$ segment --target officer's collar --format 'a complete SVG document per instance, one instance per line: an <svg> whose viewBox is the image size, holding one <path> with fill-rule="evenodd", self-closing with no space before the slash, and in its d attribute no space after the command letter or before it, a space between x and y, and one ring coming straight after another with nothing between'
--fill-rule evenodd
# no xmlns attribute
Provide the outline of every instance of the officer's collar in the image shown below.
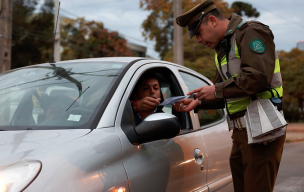
<svg viewBox="0 0 304 192"><path fill-rule="evenodd" d="M225 32L224 38L226 36L232 35L235 31L237 27L242 21L242 17L238 15L232 14L230 18L228 20L230 21Z"/></svg>
<svg viewBox="0 0 304 192"><path fill-rule="evenodd" d="M230 36L234 33L238 26L242 21L242 17L238 15L233 14L233 16L232 14L228 20L230 21L228 25L223 38L217 46L216 49L216 51L220 51L220 47L221 49L223 44L222 44L224 39L230 39Z"/></svg>

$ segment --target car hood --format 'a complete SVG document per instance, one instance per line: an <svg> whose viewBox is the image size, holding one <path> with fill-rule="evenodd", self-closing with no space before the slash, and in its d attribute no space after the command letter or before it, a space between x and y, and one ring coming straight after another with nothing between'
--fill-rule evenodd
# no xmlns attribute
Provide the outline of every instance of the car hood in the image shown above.
<svg viewBox="0 0 304 192"><path fill-rule="evenodd" d="M92 130L89 129L76 129L72 130L39 130L17 131L0 131L0 152L1 150L0 159L0 166L10 164L14 162L26 159L32 159L39 154L39 156L43 156L43 154L49 152L53 148L58 148L59 146L76 139L83 136L87 134Z"/></svg>
<svg viewBox="0 0 304 192"><path fill-rule="evenodd" d="M110 128L104 129L84 130L77 129L71 130L42 130L20 131L4 131L0 132L0 169L5 166L25 160L39 160L42 164L42 169L37 177L24 191L39 191L43 192L62 191L71 191L75 192L82 191L106 191L113 192L118 190L117 187L121 187L128 188L128 182L122 162L121 146L119 138L114 128Z"/></svg>

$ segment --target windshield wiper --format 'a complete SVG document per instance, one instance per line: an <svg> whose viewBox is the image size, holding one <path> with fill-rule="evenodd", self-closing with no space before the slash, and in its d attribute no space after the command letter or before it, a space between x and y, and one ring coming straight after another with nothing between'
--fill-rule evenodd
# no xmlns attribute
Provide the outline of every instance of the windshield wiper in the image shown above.
<svg viewBox="0 0 304 192"><path fill-rule="evenodd" d="M84 93L89 87L90 89L90 86L88 86L83 92L79 92L79 97L75 99L75 101L69 106L71 107L67 107L69 108L65 111L68 111L72 106Z"/></svg>

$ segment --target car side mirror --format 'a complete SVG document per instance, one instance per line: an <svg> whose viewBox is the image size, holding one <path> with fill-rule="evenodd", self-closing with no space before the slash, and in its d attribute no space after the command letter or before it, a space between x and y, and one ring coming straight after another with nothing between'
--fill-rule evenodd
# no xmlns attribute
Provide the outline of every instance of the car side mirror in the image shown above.
<svg viewBox="0 0 304 192"><path fill-rule="evenodd" d="M139 125L135 127L135 130L139 137L145 138L153 140L167 139L172 138L178 135L180 131L180 124L176 116L172 115L173 114L161 113L154 113L145 118Z"/></svg>
<svg viewBox="0 0 304 192"><path fill-rule="evenodd" d="M180 131L181 127L179 121L175 115L164 113L156 113L152 114L147 117L137 126L135 126L133 111L130 102L126 102L121 121L121 127L128 139L133 145L137 145L148 142L164 139L169 139L174 137L178 135Z"/></svg>

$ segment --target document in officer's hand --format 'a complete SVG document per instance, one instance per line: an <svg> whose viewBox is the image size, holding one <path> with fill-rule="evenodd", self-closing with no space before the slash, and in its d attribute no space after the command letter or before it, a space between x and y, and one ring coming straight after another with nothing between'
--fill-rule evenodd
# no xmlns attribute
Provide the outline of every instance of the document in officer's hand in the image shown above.
<svg viewBox="0 0 304 192"><path fill-rule="evenodd" d="M179 96L171 97L166 99L160 104L158 106L172 105L175 104L175 103L180 101L186 98L189 99L193 99L195 94L196 93L186 96Z"/></svg>

